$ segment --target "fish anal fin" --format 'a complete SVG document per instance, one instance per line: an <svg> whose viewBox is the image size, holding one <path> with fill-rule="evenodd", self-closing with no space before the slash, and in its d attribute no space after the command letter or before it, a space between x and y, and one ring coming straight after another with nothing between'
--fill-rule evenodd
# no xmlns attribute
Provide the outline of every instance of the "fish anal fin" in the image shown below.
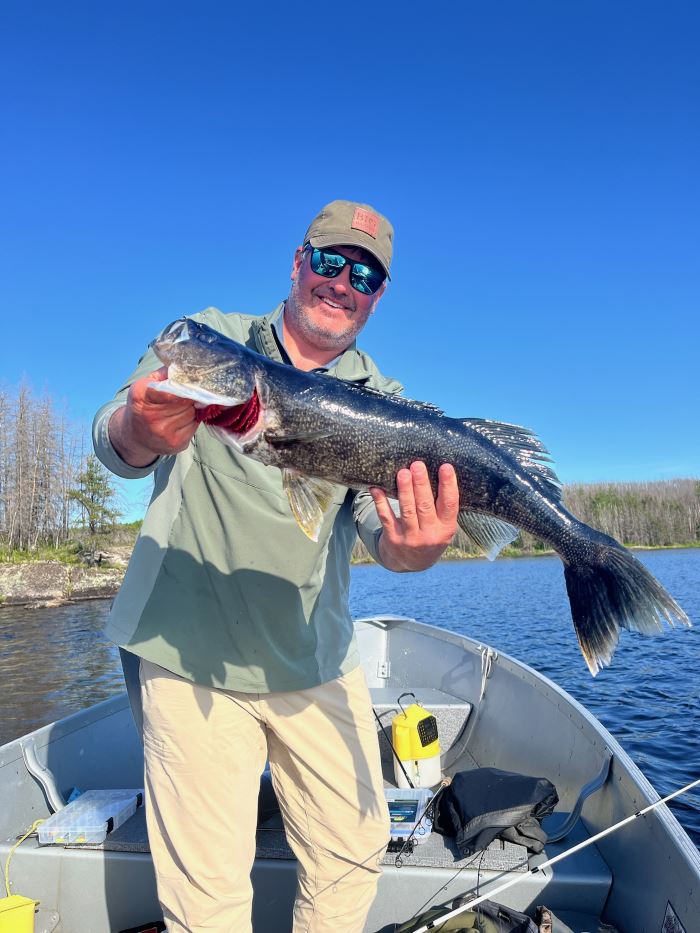
<svg viewBox="0 0 700 933"><path fill-rule="evenodd" d="M311 541L317 542L325 513L331 505L334 487L326 481L309 477L293 469L285 468L282 472L283 485L289 501L292 512L299 526Z"/></svg>
<svg viewBox="0 0 700 933"><path fill-rule="evenodd" d="M517 537L518 529L512 525L492 516L463 509L458 516L458 523L461 530L469 540L483 551L489 560L494 560L500 551Z"/></svg>

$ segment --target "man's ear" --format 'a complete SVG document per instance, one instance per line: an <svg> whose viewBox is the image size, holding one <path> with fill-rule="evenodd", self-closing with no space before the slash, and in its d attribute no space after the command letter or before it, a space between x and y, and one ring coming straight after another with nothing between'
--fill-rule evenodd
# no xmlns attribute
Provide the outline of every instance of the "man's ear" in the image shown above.
<svg viewBox="0 0 700 933"><path fill-rule="evenodd" d="M387 284L385 280L375 294L374 298L375 298L369 314L373 314L376 308L377 303L384 293Z"/></svg>
<svg viewBox="0 0 700 933"><path fill-rule="evenodd" d="M299 246L296 250L294 255L293 264L290 277L293 282L297 277L300 268L303 261L303 247Z"/></svg>

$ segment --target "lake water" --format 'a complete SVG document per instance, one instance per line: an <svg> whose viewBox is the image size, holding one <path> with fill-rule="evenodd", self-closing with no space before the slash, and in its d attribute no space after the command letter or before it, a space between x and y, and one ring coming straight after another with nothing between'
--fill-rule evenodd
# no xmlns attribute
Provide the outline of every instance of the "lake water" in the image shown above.
<svg viewBox="0 0 700 933"><path fill-rule="evenodd" d="M624 631L612 665L592 679L580 654L571 623L561 561L546 557L489 561L443 562L423 574L395 575L375 565L355 566L352 571L351 608L354 616L385 612L412 617L488 643L501 652L515 656L550 677L591 710L617 738L662 796L700 776L700 551L696 550L641 552L638 556L670 591L697 625L693 630L675 628L651 639ZM106 698L123 689L117 650L101 636L109 604L101 600L42 610L4 609L0 611L0 670L3 697L0 706L0 744L44 724ZM694 793L671 803L672 810L700 848L700 795Z"/></svg>

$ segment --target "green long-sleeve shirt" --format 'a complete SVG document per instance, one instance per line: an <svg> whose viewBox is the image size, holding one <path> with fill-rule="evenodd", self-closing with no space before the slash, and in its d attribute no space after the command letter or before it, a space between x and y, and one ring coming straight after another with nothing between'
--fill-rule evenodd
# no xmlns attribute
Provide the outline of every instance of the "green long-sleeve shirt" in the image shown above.
<svg viewBox="0 0 700 933"><path fill-rule="evenodd" d="M110 639L132 652L196 682L243 692L264 692L306 689L347 673L359 663L348 603L350 556L357 532L375 558L381 527L370 495L338 485L316 544L301 532L290 510L280 471L237 453L200 426L187 450L175 456L163 456L146 468L134 468L122 461L109 440L108 421L115 410L124 404L130 383L161 366L150 349L115 398L98 411L92 428L96 454L113 473L131 479L154 473L154 492L123 583L113 605L105 632ZM280 309L263 318L226 313L211 308L193 317L277 361L286 361L270 324ZM371 359L352 345L334 363L328 374L387 392L400 392L400 383L382 376Z"/></svg>

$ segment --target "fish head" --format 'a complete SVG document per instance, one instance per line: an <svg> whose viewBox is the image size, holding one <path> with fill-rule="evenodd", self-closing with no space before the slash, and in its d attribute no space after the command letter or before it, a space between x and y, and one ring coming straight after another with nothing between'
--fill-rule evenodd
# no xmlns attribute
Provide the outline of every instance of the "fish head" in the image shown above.
<svg viewBox="0 0 700 933"><path fill-rule="evenodd" d="M204 323L183 317L169 325L150 345L160 361L168 367L168 386L161 384L166 391L173 391L173 387L179 387L177 394L186 395L204 404L237 405L251 398L255 390L255 370L252 353L244 346L226 337Z"/></svg>

